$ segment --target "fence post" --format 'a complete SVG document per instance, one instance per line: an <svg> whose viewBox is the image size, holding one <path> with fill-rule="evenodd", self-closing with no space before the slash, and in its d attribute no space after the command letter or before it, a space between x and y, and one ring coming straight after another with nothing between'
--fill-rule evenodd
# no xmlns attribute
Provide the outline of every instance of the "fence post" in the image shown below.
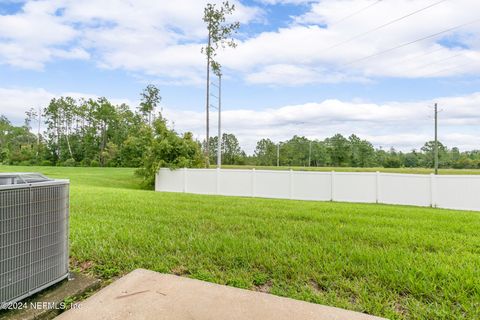
<svg viewBox="0 0 480 320"><path fill-rule="evenodd" d="M256 196L256 175L255 168L252 169L251 178L251 196L254 197Z"/></svg>
<svg viewBox="0 0 480 320"><path fill-rule="evenodd" d="M335 171L332 170L331 173L331 201L334 201L335 197L335 191L334 193L335 183Z"/></svg>
<svg viewBox="0 0 480 320"><path fill-rule="evenodd" d="M220 168L217 167L216 170L216 194L218 195L220 194L219 190L220 192L220 177L221 171L220 173Z"/></svg>
<svg viewBox="0 0 480 320"><path fill-rule="evenodd" d="M183 192L186 193L187 191L187 170L189 170L185 167L183 170L183 184L184 182L183 188Z"/></svg>
<svg viewBox="0 0 480 320"><path fill-rule="evenodd" d="M380 200L380 172L378 171L376 171L376 203L378 204Z"/></svg>
<svg viewBox="0 0 480 320"><path fill-rule="evenodd" d="M436 206L436 179L435 174L432 173L430 176L430 199L431 207L435 208Z"/></svg>
<svg viewBox="0 0 480 320"><path fill-rule="evenodd" d="M293 171L294 170L290 169L289 176L289 198L292 199L293 199Z"/></svg>

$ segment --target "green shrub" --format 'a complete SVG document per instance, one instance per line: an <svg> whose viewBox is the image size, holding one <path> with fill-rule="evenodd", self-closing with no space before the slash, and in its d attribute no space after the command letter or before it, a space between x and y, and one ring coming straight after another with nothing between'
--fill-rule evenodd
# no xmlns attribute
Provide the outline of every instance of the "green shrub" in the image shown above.
<svg viewBox="0 0 480 320"><path fill-rule="evenodd" d="M43 160L40 165L43 166L51 166L54 164L49 160Z"/></svg>
<svg viewBox="0 0 480 320"><path fill-rule="evenodd" d="M91 160L87 158L88 159L84 159L80 161L80 166L83 167L90 167L91 165Z"/></svg>
<svg viewBox="0 0 480 320"><path fill-rule="evenodd" d="M201 167L203 158L199 144L193 139L193 135L188 132L182 135L177 134L174 130L168 128L166 120L162 118L158 118L153 122L154 136L152 141L144 155L142 167L137 170L136 174L144 178L143 183L145 187L153 188L156 174L161 167L165 167L173 169L188 167Z"/></svg>
<svg viewBox="0 0 480 320"><path fill-rule="evenodd" d="M63 166L70 167L75 167L76 165L76 163L75 159L71 158L63 162Z"/></svg>

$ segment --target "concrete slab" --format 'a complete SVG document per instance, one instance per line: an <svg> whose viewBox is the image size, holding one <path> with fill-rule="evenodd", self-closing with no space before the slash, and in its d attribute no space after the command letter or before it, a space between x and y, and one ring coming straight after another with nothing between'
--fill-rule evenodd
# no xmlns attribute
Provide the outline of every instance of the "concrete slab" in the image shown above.
<svg viewBox="0 0 480 320"><path fill-rule="evenodd" d="M202 320L293 320L379 320L380 318L336 308L313 304L263 293L234 288L171 275L162 274L146 270L139 269L123 277L84 301L80 309L73 309L61 314L56 320L93 320L97 319L114 320L134 319L157 320L185 320L189 319Z"/></svg>
<svg viewBox="0 0 480 320"><path fill-rule="evenodd" d="M53 319L63 310L65 299L80 296L92 290L99 288L100 284L100 280L82 274L72 273L69 280L65 280L26 299L17 304L16 303L17 309L8 311L0 311L0 320L24 320Z"/></svg>

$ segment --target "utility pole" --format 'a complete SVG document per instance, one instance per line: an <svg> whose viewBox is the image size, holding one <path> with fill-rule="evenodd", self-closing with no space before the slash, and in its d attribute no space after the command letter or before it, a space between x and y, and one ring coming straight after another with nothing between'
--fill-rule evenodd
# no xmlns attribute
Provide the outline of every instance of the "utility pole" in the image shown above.
<svg viewBox="0 0 480 320"><path fill-rule="evenodd" d="M220 73L218 76L219 83L218 88L218 131L217 158L217 167L221 169L222 159L222 141L221 120L221 88L222 84L221 75Z"/></svg>
<svg viewBox="0 0 480 320"><path fill-rule="evenodd" d="M435 103L434 110L435 116L434 114L435 124L435 130L434 137L435 135L434 146L434 165L435 175L438 175L438 167L439 163L438 158L438 105L439 104Z"/></svg>
<svg viewBox="0 0 480 320"><path fill-rule="evenodd" d="M280 141L277 145L277 167L281 166L280 165L280 146L281 142Z"/></svg>

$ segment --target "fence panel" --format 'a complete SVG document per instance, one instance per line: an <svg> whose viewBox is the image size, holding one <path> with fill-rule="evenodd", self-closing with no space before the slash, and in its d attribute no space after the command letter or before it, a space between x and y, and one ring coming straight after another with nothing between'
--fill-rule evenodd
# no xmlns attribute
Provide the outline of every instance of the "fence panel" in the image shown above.
<svg viewBox="0 0 480 320"><path fill-rule="evenodd" d="M200 194L217 194L217 173L215 169L188 169L186 176L186 192Z"/></svg>
<svg viewBox="0 0 480 320"><path fill-rule="evenodd" d="M378 202L388 204L410 205L425 206L430 206L432 201L431 178L429 175L410 175L388 174L380 174L379 179L379 197Z"/></svg>
<svg viewBox="0 0 480 320"><path fill-rule="evenodd" d="M469 210L480 210L480 176L435 176L436 184L435 188L436 198L436 206L443 208Z"/></svg>
<svg viewBox="0 0 480 320"><path fill-rule="evenodd" d="M255 170L255 191L254 196L260 197L271 198L282 198L286 199L290 198L290 171L275 171Z"/></svg>
<svg viewBox="0 0 480 320"><path fill-rule="evenodd" d="M156 176L155 187L157 191L176 192L184 192L184 176L186 171L185 169L175 170L161 169Z"/></svg>
<svg viewBox="0 0 480 320"><path fill-rule="evenodd" d="M293 171L292 174L292 198L302 200L310 200L327 201L331 200L331 174L327 172L311 172Z"/></svg>
<svg viewBox="0 0 480 320"><path fill-rule="evenodd" d="M234 196L252 196L253 192L252 176L254 173L254 171L237 170L219 170L219 194L223 195Z"/></svg>
<svg viewBox="0 0 480 320"><path fill-rule="evenodd" d="M376 173L345 173L343 172L339 173L335 172L333 178L333 200L335 201L376 203Z"/></svg>

